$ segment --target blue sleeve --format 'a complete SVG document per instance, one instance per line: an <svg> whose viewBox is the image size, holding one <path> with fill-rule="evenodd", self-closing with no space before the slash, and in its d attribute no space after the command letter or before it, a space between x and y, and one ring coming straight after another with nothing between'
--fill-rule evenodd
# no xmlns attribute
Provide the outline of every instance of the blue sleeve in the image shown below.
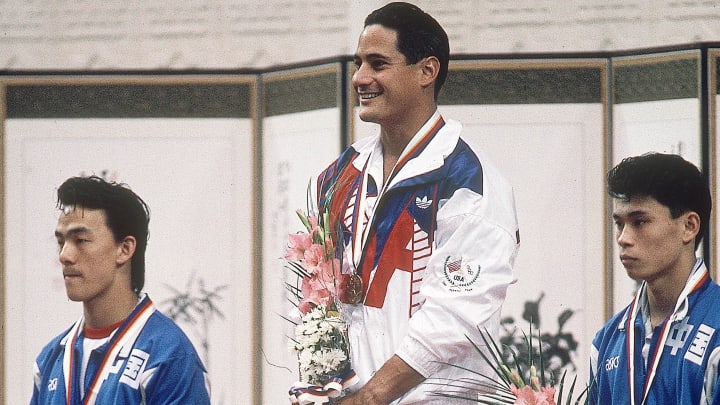
<svg viewBox="0 0 720 405"><path fill-rule="evenodd" d="M158 367L148 383L145 392L147 405L183 405L187 404L210 405L210 392L209 383L205 369L198 357L193 353L188 355L173 357Z"/></svg>
<svg viewBox="0 0 720 405"><path fill-rule="evenodd" d="M38 404L38 400L37 395L38 397L38 392L37 388L33 383L33 391L32 396L30 400L29 405L36 405Z"/></svg>

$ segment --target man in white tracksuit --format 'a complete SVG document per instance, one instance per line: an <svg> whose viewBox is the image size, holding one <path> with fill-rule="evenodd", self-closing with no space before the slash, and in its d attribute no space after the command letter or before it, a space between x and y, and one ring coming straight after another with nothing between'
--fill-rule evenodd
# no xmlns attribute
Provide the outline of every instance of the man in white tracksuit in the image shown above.
<svg viewBox="0 0 720 405"><path fill-rule="evenodd" d="M417 7L404 3L392 3L368 15L355 56L357 69L352 82L359 96L360 119L380 124L380 134L354 143L318 177L319 207L328 206L343 239L338 242L345 270L363 279L361 303L343 305L348 322L353 367L362 381L355 392L337 402L344 405L454 403L434 394L449 388L436 384L477 377L455 365L492 374L469 340L481 345L480 330L488 329L497 339L500 312L508 285L514 282L512 267L520 243L512 189L489 162L474 152L460 137L462 127L457 121L445 120L437 110L436 97L446 77L449 57L448 37L436 21ZM461 394L476 398L476 388L468 384Z"/></svg>

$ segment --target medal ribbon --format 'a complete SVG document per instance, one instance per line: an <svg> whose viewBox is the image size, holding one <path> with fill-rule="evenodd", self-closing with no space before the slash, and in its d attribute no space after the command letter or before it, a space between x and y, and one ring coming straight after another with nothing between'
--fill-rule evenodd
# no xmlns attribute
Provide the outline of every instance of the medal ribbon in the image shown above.
<svg viewBox="0 0 720 405"><path fill-rule="evenodd" d="M289 398L291 405L315 405L327 403L341 395L342 391L350 387L359 382L359 378L351 368L337 376L333 377L325 384L321 386L298 382L293 385L289 391Z"/></svg>
<svg viewBox="0 0 720 405"><path fill-rule="evenodd" d="M380 199L389 188L392 181L405 165L417 152L422 147L444 126L445 122L441 115L437 114L437 117L425 134L419 137L416 135L404 149L379 193L369 216L367 223L363 224L364 216L366 212L368 177L369 177L368 168L369 162L374 158L374 151L370 153L363 169L362 182L358 191L357 201L358 201L355 221L356 229L353 233L353 243L352 247L353 259L353 264L355 269L359 269L362 253L368 238L377 207Z"/></svg>
<svg viewBox="0 0 720 405"><path fill-rule="evenodd" d="M649 366L649 372L646 377L641 404L644 405L655 377L672 323L677 320L676 317L684 302L686 297L697 289L706 282L709 277L707 270L697 271L699 267L703 264L703 259L697 261L689 279L679 297L672 314L666 318L662 325L661 330L660 338L650 359ZM635 370L637 366L635 364L635 340L636 336L634 324L640 309L640 298L643 292L646 288L646 282L642 286L637 292L630 309L630 315L627 320L626 329L628 331L626 344L628 349L628 360L629 366L628 371L631 405L635 405Z"/></svg>
<svg viewBox="0 0 720 405"><path fill-rule="evenodd" d="M73 326L69 334L70 338L67 342L63 356L63 369L65 382L66 404L72 404L72 389L74 376L75 354L74 346L81 327L84 322L84 318L82 316Z"/></svg>
<svg viewBox="0 0 720 405"><path fill-rule="evenodd" d="M82 405L94 405L102 383L107 379L117 355L126 344L136 338L144 326L147 320L155 310L151 300L146 295L131 315L120 327L108 342L109 348L104 357L100 367L86 393L85 397L82 401ZM73 389L77 387L73 383L77 360L74 354L74 345L82 329L81 325L85 322L82 316L79 321L74 325L70 333L69 348L66 344L63 363L66 393L66 403L69 405L73 403Z"/></svg>

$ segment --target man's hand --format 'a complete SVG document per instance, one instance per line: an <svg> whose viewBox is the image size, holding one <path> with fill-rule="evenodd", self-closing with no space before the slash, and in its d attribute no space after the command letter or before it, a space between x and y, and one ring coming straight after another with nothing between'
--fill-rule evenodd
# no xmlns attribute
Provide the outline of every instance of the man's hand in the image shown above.
<svg viewBox="0 0 720 405"><path fill-rule="evenodd" d="M411 367L397 355L394 355L381 367L365 385L356 392L349 395L334 403L337 405L387 405L394 400L400 397L417 385L426 379Z"/></svg>

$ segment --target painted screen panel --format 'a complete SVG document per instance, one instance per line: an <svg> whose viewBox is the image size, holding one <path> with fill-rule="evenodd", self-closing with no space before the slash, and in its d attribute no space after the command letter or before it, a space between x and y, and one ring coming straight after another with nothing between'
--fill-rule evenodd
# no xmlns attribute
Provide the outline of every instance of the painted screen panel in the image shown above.
<svg viewBox="0 0 720 405"><path fill-rule="evenodd" d="M253 349L244 343L252 340L252 295L247 292L253 281L250 265L253 245L252 212L252 121L246 118L102 118L62 119L25 118L5 120L6 220L7 241L5 263L6 318L7 322L4 359L8 371L4 383L8 403L27 403L31 392L33 361L43 345L77 319L81 312L80 304L68 302L64 290L53 232L56 224L55 190L66 177L83 174L96 174L128 184L147 202L151 209L150 238L147 254L146 289L158 308L166 312L171 306L168 300L186 291L196 298L202 297L201 287L221 294L216 303L222 315L206 318L193 314L200 325L179 321L207 364L211 378L214 404L242 403L243 393L235 388L240 385L252 385Z"/></svg>
<svg viewBox="0 0 720 405"><path fill-rule="evenodd" d="M287 390L297 379L297 359L289 348L289 336L293 333L289 322L283 318L293 309L283 283L295 281L288 269L283 268L283 256L287 246L288 234L302 230L302 225L294 211L307 208L306 193L310 180L315 178L340 153L340 112L336 107L317 110L278 115L264 119L263 124L263 253L263 294L262 309L263 337L262 347L264 362L262 366L262 403L271 404L287 403Z"/></svg>
<svg viewBox="0 0 720 405"><path fill-rule="evenodd" d="M574 360L579 381L586 381L591 339L604 322L605 283L604 266L604 197L603 193L604 145L602 106L598 104L522 105L468 105L440 106L444 118L459 120L463 125L463 137L472 147L482 151L500 170L514 187L521 238L521 245L515 269L518 282L510 287L502 317L513 317L516 326L527 332L529 324L521 318L527 302L541 300L540 310L542 332L557 333L557 318L566 308L575 312L562 330L572 334L579 344ZM373 134L377 127L357 119L356 134L357 139Z"/></svg>
<svg viewBox="0 0 720 405"><path fill-rule="evenodd" d="M502 316L515 318L515 325L527 331L529 325L521 318L527 302L541 300L540 311L542 333L558 333L558 316L567 309L575 312L562 330L572 334L579 345L574 360L579 381L585 381L591 340L604 321L604 203L602 177L604 168L602 106L598 104L553 104L549 105L460 106L442 106L441 110L446 117L459 120L463 125L463 137L473 147L482 151L500 170L514 187L516 206L521 235L521 245L515 268L517 283L510 287Z"/></svg>
<svg viewBox="0 0 720 405"><path fill-rule="evenodd" d="M625 157L638 155L649 152L657 152L678 154L701 168L701 149L698 113L700 103L696 98L675 100L649 101L616 105L614 107L613 165L617 164ZM617 244L613 243L614 307L616 313L630 303L638 284L629 279L619 259Z"/></svg>
<svg viewBox="0 0 720 405"><path fill-rule="evenodd" d="M678 99L674 100L649 101L614 105L614 129L612 163L617 164L625 157L638 155L649 152L657 152L678 154L701 168L702 160L698 111L700 102L696 99ZM618 245L613 243L612 265L613 269L613 292L614 312L618 312L630 303L638 284L629 278L619 259ZM701 249L697 255L703 255Z"/></svg>

